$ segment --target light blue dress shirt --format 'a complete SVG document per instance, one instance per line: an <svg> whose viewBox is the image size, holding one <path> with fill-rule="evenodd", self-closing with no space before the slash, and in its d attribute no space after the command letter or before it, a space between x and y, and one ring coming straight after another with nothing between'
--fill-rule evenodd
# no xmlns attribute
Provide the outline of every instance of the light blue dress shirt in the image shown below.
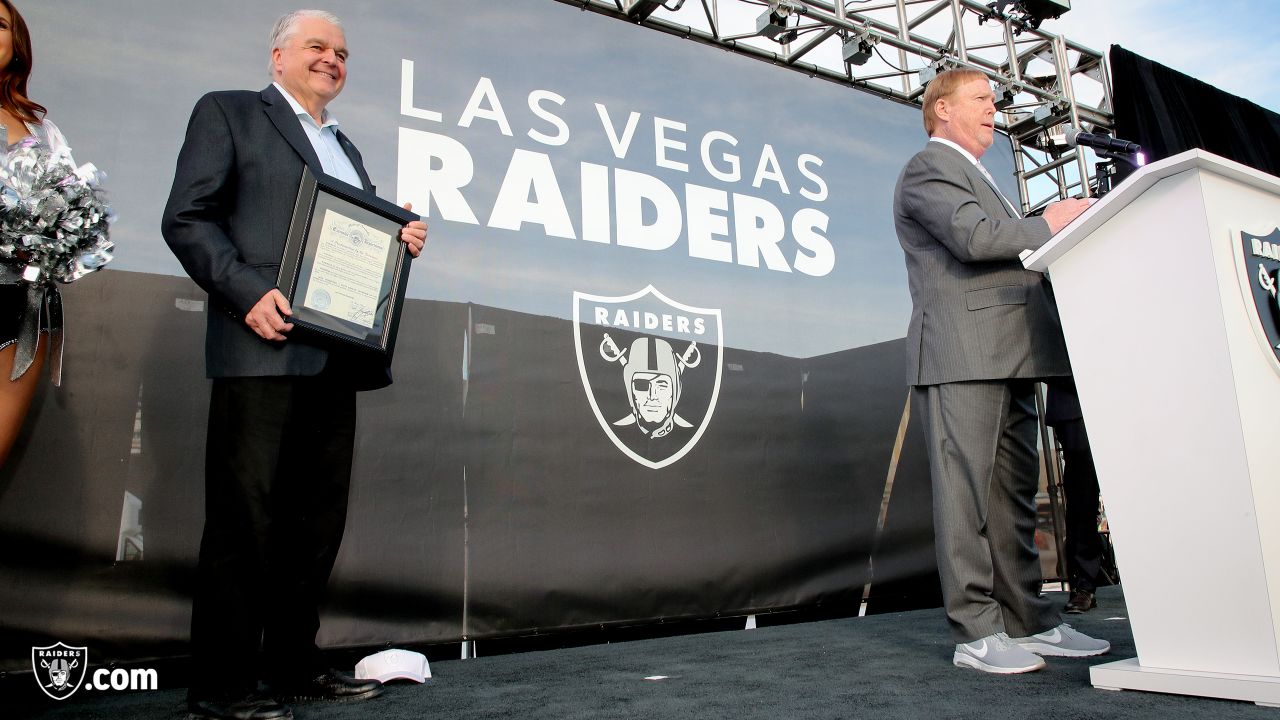
<svg viewBox="0 0 1280 720"><path fill-rule="evenodd" d="M318 125L315 120L285 88L277 82L273 84L290 104L319 159L324 172L357 188L363 188L361 180L353 164L342 148L336 135L339 124L336 118L326 109L322 114L323 123Z"/></svg>

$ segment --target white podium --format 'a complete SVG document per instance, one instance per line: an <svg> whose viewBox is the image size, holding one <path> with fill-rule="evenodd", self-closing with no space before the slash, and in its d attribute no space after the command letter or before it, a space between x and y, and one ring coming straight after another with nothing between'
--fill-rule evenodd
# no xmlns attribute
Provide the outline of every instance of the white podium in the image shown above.
<svg viewBox="0 0 1280 720"><path fill-rule="evenodd" d="M1276 261L1242 255L1240 231L1265 236L1280 226L1280 179L1201 151L1191 151L1142 168L1023 262L1029 268L1051 273L1107 511L1138 657L1091 667L1091 683L1098 688L1144 690L1280 704L1280 364L1269 346L1248 282L1258 282L1258 265Z"/></svg>

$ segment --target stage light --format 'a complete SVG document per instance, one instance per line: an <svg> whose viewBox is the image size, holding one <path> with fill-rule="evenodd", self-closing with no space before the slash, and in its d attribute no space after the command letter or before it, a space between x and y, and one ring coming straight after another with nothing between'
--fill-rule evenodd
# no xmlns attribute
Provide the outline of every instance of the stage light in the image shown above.
<svg viewBox="0 0 1280 720"><path fill-rule="evenodd" d="M673 5L667 5L672 0L629 0L624 9L628 16L634 20L641 21L647 20L655 11L661 8L671 11L678 11L686 0L675 0Z"/></svg>
<svg viewBox="0 0 1280 720"><path fill-rule="evenodd" d="M770 0L769 9L759 16L757 20L757 35L780 42L792 40L796 35L790 26L790 18L803 14L805 10L804 6L792 0Z"/></svg>
<svg viewBox="0 0 1280 720"><path fill-rule="evenodd" d="M1032 28L1038 28L1044 20L1055 19L1070 10L1070 0L998 0L987 5L990 11L998 15L1007 16Z"/></svg>
<svg viewBox="0 0 1280 720"><path fill-rule="evenodd" d="M1070 10L1070 0L1022 0L1021 4L1028 16L1038 22L1049 19L1055 19Z"/></svg>
<svg viewBox="0 0 1280 720"><path fill-rule="evenodd" d="M860 66L864 65L871 59L875 42L868 34L860 33L848 39L842 46L842 55L845 63Z"/></svg>
<svg viewBox="0 0 1280 720"><path fill-rule="evenodd" d="M1056 127L1068 120L1070 115L1069 107L1064 100L1059 100L1039 104L1029 110L1007 111L1012 112L1007 130L1008 134L1023 143L1056 155L1066 149L1062 133Z"/></svg>
<svg viewBox="0 0 1280 720"><path fill-rule="evenodd" d="M929 64L922 68L918 72L918 79L921 90L940 73L952 68L945 59L941 59Z"/></svg>
<svg viewBox="0 0 1280 720"><path fill-rule="evenodd" d="M647 19L650 15L662 6L661 0L631 0L625 10L629 17L633 19L642 21Z"/></svg>
<svg viewBox="0 0 1280 720"><path fill-rule="evenodd" d="M763 37L771 39L775 39L787 30L785 17L771 9L760 15L757 21L757 34Z"/></svg>
<svg viewBox="0 0 1280 720"><path fill-rule="evenodd" d="M1064 103L1045 103L1034 108L1032 112L1032 121L1037 125L1041 127L1046 128L1059 124L1066 116L1068 110Z"/></svg>
<svg viewBox="0 0 1280 720"><path fill-rule="evenodd" d="M1015 104L1015 100L1019 90L1016 86L1009 84L1001 84L996 91L996 99L994 103L996 109L1002 111L1010 107Z"/></svg>

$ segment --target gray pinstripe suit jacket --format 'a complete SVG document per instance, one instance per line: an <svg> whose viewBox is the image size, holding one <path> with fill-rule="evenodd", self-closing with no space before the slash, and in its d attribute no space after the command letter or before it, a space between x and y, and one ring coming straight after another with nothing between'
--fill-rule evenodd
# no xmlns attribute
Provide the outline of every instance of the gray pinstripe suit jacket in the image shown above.
<svg viewBox="0 0 1280 720"><path fill-rule="evenodd" d="M897 235L904 250L913 307L907 338L907 380L909 385L927 385L963 381L1046 377L1071 374L1052 288L1041 273L1025 270L1017 257L1022 250L1038 248L1051 238L1048 224L1041 218L1013 217L993 187L963 155L943 143L931 142L904 167L895 190L894 213Z"/></svg>

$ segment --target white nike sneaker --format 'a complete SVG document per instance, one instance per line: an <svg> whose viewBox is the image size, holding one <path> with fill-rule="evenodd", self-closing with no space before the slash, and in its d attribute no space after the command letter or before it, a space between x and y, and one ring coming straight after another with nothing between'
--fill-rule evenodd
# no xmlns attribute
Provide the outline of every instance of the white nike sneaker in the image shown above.
<svg viewBox="0 0 1280 720"><path fill-rule="evenodd" d="M1003 674L1025 673L1041 669L1045 666L1045 661L1040 657L1012 642L1006 633L1001 632L967 643L958 643L952 660L956 667L968 667L990 673Z"/></svg>
<svg viewBox="0 0 1280 720"><path fill-rule="evenodd" d="M1045 656L1084 657L1104 654L1110 650L1110 645L1107 641L1090 637L1073 629L1070 625L1064 623L1047 631L1027 637L1016 638L1011 641L1028 651Z"/></svg>

